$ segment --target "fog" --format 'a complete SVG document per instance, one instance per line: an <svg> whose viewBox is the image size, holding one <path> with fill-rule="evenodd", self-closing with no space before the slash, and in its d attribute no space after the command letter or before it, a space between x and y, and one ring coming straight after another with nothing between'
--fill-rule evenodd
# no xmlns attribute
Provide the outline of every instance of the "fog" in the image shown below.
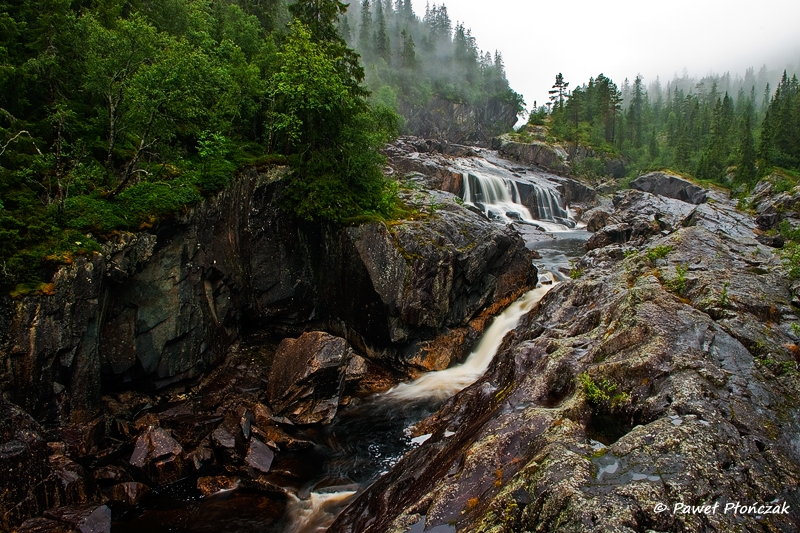
<svg viewBox="0 0 800 533"><path fill-rule="evenodd" d="M649 85L658 75L663 83L685 73L693 77L729 71L732 76L743 76L746 68L751 66L758 70L765 62L770 69L800 68L800 3L796 0L765 0L753 3L736 0L675 0L657 5L630 0L576 0L566 3L517 0L445 0L451 19L464 22L483 50L501 50L510 86L524 96L528 109L535 101L540 105L547 101L549 88L560 71L571 86L580 85L602 72L620 85L626 77L632 81L638 72ZM424 14L425 3L418 0L412 5L418 14Z"/></svg>

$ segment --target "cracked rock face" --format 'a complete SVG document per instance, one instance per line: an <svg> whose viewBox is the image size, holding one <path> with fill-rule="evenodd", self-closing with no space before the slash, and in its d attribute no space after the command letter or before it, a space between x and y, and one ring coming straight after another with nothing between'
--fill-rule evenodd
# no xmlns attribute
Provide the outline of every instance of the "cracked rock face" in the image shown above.
<svg viewBox="0 0 800 533"><path fill-rule="evenodd" d="M513 532L584 531L796 531L800 526L798 513L762 515L723 513L725 504L785 502L793 511L800 508L800 410L797 337L790 326L798 317L784 269L773 253L754 238L752 217L736 211L728 201L720 200L676 212L671 207L638 214L640 225L654 227L623 243L611 242L597 247L575 264L585 273L554 288L505 341L485 377L453 398L424 426L433 435L358 498L335 522L330 532L404 532L420 525L469 531ZM721 502L715 515L673 513L676 504L709 505ZM609 214L622 223L626 210L647 194L634 191Z"/></svg>

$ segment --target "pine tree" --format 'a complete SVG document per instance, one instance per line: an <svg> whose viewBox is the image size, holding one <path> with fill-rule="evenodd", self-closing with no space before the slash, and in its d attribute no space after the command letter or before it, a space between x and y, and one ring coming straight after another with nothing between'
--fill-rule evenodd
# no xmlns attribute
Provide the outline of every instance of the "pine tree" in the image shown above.
<svg viewBox="0 0 800 533"><path fill-rule="evenodd" d="M401 54L401 64L404 69L415 70L417 65L416 58L415 46L412 35L411 37L404 28L401 33L403 44Z"/></svg>
<svg viewBox="0 0 800 533"><path fill-rule="evenodd" d="M750 115L745 113L743 122L740 133L739 151L736 171L735 176L735 181L741 183L753 184L757 174L756 163L756 155L752 131Z"/></svg>
<svg viewBox="0 0 800 533"><path fill-rule="evenodd" d="M375 15L376 19L376 28L373 37L373 48L377 56L389 63L391 58L391 49L388 34L386 30L386 22L383 3L381 0L376 0L376 11Z"/></svg>
<svg viewBox="0 0 800 533"><path fill-rule="evenodd" d="M550 99L553 105L553 112L559 109L563 108L569 82L565 82L562 73L558 73L556 76L555 82L551 90L547 91L550 95Z"/></svg>
<svg viewBox="0 0 800 533"><path fill-rule="evenodd" d="M373 38L372 17L370 0L362 0L361 7L361 20L358 37L358 46L361 53L365 60L366 61L370 60L373 55L374 46L373 45Z"/></svg>

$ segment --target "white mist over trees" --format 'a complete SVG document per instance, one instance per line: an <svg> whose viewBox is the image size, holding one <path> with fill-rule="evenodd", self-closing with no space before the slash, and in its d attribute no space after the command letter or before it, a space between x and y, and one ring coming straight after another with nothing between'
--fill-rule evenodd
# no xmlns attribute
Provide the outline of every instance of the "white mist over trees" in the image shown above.
<svg viewBox="0 0 800 533"><path fill-rule="evenodd" d="M410 0L364 0L352 3L340 22L340 32L346 41L360 53L365 66L367 87L373 92L373 100L403 113L425 106L435 95L457 103L483 104L492 99L510 103L523 109L522 97L509 87L501 54L481 51L469 29L461 23L453 23L444 4L428 5L424 17L420 18L414 13Z"/></svg>
<svg viewBox="0 0 800 533"><path fill-rule="evenodd" d="M625 163L625 174L632 177L645 171L669 168L703 179L726 185L754 185L756 177L776 167L791 169L800 168L800 99L796 75L789 70L775 71L764 66L757 72L751 67L741 76L710 74L701 78L690 77L686 73L663 84L658 77L647 86L641 76L624 80L620 87L602 73L568 92L569 81L559 72L550 91L550 102L533 108L530 119L532 125L548 124L550 135L573 146L591 147L598 156L587 158L576 164L576 171L589 177L603 175L605 171L603 159L621 157Z"/></svg>

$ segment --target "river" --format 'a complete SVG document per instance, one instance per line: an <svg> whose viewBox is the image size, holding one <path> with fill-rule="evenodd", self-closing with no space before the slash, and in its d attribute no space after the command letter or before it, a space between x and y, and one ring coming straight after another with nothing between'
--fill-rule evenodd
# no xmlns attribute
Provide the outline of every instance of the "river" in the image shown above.
<svg viewBox="0 0 800 533"><path fill-rule="evenodd" d="M481 377L495 355L503 339L555 284L566 277L571 267L570 260L583 254L583 244L589 235L574 223L566 206L561 206L556 187L527 178L524 185L537 196L536 218L529 209L518 203L522 195L517 180L509 176L510 172L486 160L476 159L461 164L467 186L463 200L499 223L513 223L526 240L527 246L539 252L541 258L535 261L540 273L540 283L497 316L486 330L476 347L464 362L442 371L426 373L414 381L397 385L388 391L354 399L339 411L331 425L294 430L297 436L315 443L313 447L276 455L273 470L287 473L285 486L278 488L274 496L238 489L203 498L190 480L158 489L145 501L114 523L114 533L140 532L157 533L165 532L308 533L324 532L346 505L362 490L387 471L409 450L424 443L426 435L412 436L411 427L435 412L444 401Z"/></svg>

